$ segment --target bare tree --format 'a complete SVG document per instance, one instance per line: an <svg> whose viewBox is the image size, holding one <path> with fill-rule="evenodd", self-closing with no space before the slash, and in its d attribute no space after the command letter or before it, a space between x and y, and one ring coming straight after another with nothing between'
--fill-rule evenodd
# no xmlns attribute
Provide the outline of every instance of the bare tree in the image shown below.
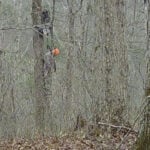
<svg viewBox="0 0 150 150"><path fill-rule="evenodd" d="M73 67L72 69L73 65L72 63L73 55L72 55L74 48L74 27L75 15L73 11L73 3L75 2L71 1L68 0L67 3L68 3L69 13L69 45L68 49L67 64L67 70L66 77L67 75L66 82L66 105L68 105L67 107L69 108L70 101L72 101L72 83Z"/></svg>
<svg viewBox="0 0 150 150"><path fill-rule="evenodd" d="M147 45L146 47L148 55L147 54L146 63L146 77L145 94L144 105L143 110L144 110L142 115L141 126L141 132L139 138L137 142L137 146L136 149L139 150L149 150L150 148L150 48L149 50L150 42L150 1L148 0L146 1L145 2L145 6L147 7L146 11L147 10L146 14L147 14L146 26L147 32Z"/></svg>
<svg viewBox="0 0 150 150"><path fill-rule="evenodd" d="M43 51L44 40L38 32L34 32L33 41L33 47L35 55L35 64L34 68L35 86L35 95L36 103L35 110L36 108L35 114L35 118L37 130L38 134L43 135L45 126L45 121L44 117L45 113L45 103L46 97L45 88L44 71L44 60L43 62L44 56L44 49ZM41 7L42 0L32 0L32 17L33 25L36 25L41 24L41 17L42 5Z"/></svg>
<svg viewBox="0 0 150 150"><path fill-rule="evenodd" d="M105 98L108 108L109 114L108 120L109 120L114 123L120 123L122 122L124 117L123 118L125 107L125 103L128 97L127 96L127 75L128 71L127 66L127 50L125 46L124 37L124 18L125 20L124 11L124 0L117 0L113 1L105 0L104 3L104 17L105 22L104 27L105 27L104 34L105 42L104 46L105 52L105 75L106 73L105 79L106 83Z"/></svg>

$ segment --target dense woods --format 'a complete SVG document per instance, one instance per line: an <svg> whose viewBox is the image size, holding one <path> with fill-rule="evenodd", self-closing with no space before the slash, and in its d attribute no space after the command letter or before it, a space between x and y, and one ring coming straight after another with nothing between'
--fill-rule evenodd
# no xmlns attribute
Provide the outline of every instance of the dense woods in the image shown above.
<svg viewBox="0 0 150 150"><path fill-rule="evenodd" d="M37 149L41 150L52 149L68 149L115 150L150 150L150 48L150 0L38 0L1 0L0 3L0 149Z"/></svg>

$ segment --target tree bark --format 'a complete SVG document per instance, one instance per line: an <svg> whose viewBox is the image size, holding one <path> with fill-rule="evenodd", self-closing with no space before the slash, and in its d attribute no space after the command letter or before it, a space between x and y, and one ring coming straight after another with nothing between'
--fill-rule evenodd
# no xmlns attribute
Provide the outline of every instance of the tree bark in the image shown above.
<svg viewBox="0 0 150 150"><path fill-rule="evenodd" d="M52 89L53 79L52 81L53 77L53 72L56 72L56 64L55 59L51 54L51 53L52 52L48 52L45 54L45 58L47 53L48 54L49 53L48 58L48 62L49 60L48 65L49 63L51 67L49 71L48 72L48 73L45 77L46 91L46 95L47 99L46 102L46 106L45 110L46 110L45 120L46 122L45 127L46 133L47 133L51 134L53 129L53 126L55 126L53 123L52 119L52 115L50 102L52 101L52 96L53 92ZM49 23L50 27L50 37L48 36L45 38L46 42L46 46L47 46L49 42L48 42L50 39L50 48L54 49L54 28L55 12L55 5L56 1L54 0L51 2L53 3L52 6L52 13L50 17L51 19Z"/></svg>
<svg viewBox="0 0 150 150"><path fill-rule="evenodd" d="M69 105L72 100L72 83L73 67L72 69L73 65L72 63L73 59L72 61L73 57L72 55L74 48L74 20L73 5L73 1L68 1L69 13L69 46L68 50L67 63L67 73L66 77L67 75L66 84L66 105L68 105L67 108L71 107Z"/></svg>
<svg viewBox="0 0 150 150"><path fill-rule="evenodd" d="M51 27L51 31L50 29L51 33L51 45L53 49L54 47L54 36L53 29L54 25L55 13L55 0L53 0L53 9L52 14Z"/></svg>
<svg viewBox="0 0 150 150"><path fill-rule="evenodd" d="M150 51L149 47L150 43L150 3L148 0L146 4L145 2L147 9L147 13L146 11L147 15L146 25L147 31L147 44L146 46L148 54L146 60L146 77L145 94L145 98L144 107L143 111L144 110L141 122L141 132L138 140L137 141L136 150L149 150L150 148Z"/></svg>
<svg viewBox="0 0 150 150"><path fill-rule="evenodd" d="M106 104L109 110L109 112L112 104L112 102L113 100L111 92L112 86L111 80L112 80L111 78L112 74L111 74L113 62L113 59L110 59L114 56L112 56L113 48L113 32L112 32L114 25L113 17L111 17L111 2L109 0L105 0L104 3L104 28L105 26L104 32L104 36L105 40L104 47L105 65L105 83L106 81L105 90L105 98ZM108 116L109 118L110 121L110 116ZM107 115L110 115L110 111L109 114Z"/></svg>
<svg viewBox="0 0 150 150"><path fill-rule="evenodd" d="M119 124L124 122L123 115L124 115L125 107L125 103L128 97L127 96L127 83L128 85L127 78L128 69L127 58L127 50L125 46L124 35L124 17L125 19L124 12L124 1L122 0L114 0L113 2L108 0L104 0L104 25L105 29L104 32L105 42L104 46L105 66L105 95L105 99L108 111L108 119L111 123L115 124Z"/></svg>
<svg viewBox="0 0 150 150"><path fill-rule="evenodd" d="M46 97L45 88L44 71L44 51L43 47L44 43L44 39L39 36L38 32L34 32L33 39L33 47L35 55L35 64L34 68L35 86L35 97L36 101L35 108L35 120L37 131L39 135L43 135L44 134L45 124L45 117L44 119L45 111L45 105ZM41 7L42 0L32 0L32 17L33 25L36 25L41 24L41 18L40 13L41 15L42 5Z"/></svg>

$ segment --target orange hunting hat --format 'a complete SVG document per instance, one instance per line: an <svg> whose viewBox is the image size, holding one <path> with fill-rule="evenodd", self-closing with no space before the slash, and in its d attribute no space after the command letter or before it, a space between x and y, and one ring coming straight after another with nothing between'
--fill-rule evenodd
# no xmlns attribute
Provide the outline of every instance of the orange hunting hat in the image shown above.
<svg viewBox="0 0 150 150"><path fill-rule="evenodd" d="M55 56L59 55L60 52L58 48L54 48L52 51L52 54Z"/></svg>

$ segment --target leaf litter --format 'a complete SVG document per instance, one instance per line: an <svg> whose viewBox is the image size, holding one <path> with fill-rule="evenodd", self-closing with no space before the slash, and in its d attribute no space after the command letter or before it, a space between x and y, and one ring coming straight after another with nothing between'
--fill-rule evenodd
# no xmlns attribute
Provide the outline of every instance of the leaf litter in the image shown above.
<svg viewBox="0 0 150 150"><path fill-rule="evenodd" d="M130 133L126 139L126 140L122 142L123 138L124 138L125 134L122 133L118 134L118 133L110 135L108 137L101 135L100 135L97 137L89 137L78 134L73 133L71 134L66 135L59 137L49 137L30 139L18 138L6 140L2 139L0 141L0 150L116 150L118 146L119 148L119 150L133 150L133 146L135 143L137 138L137 134L133 133ZM120 144L121 142L121 146Z"/></svg>

